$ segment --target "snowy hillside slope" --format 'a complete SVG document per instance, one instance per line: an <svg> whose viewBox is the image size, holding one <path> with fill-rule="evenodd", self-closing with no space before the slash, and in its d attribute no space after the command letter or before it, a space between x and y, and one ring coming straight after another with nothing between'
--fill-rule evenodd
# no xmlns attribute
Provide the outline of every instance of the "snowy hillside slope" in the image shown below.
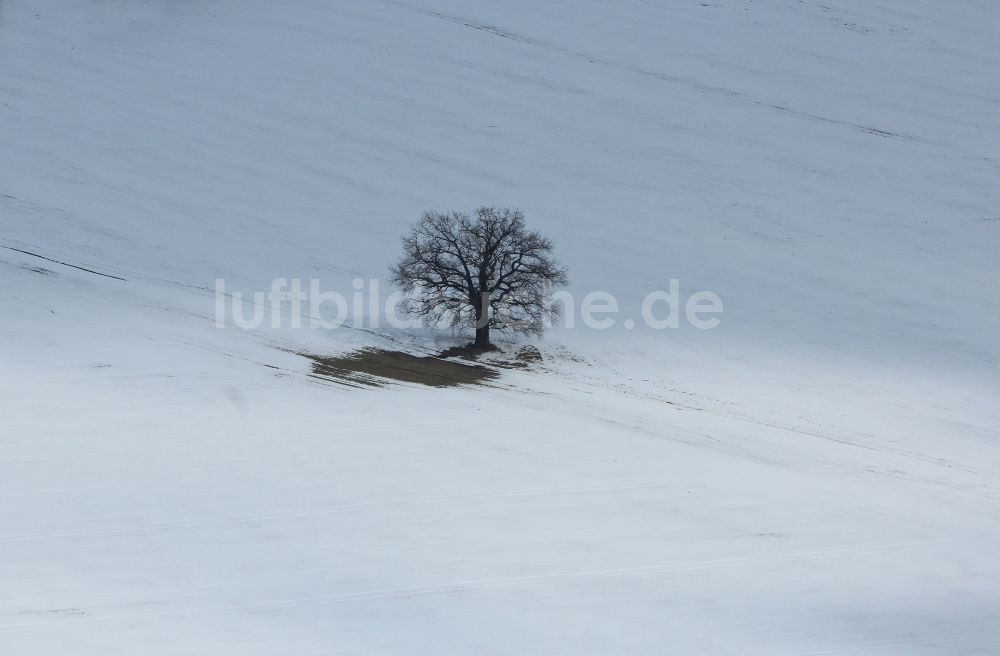
<svg viewBox="0 0 1000 656"><path fill-rule="evenodd" d="M0 654L608 654L993 654L1000 639L1000 562L993 553L1000 537L1000 82L1000 6L990 2L506 2L140 1L0 0L0 556ZM425 209L470 209L480 204L518 205L531 225L554 239L577 299L594 289L613 292L622 310L611 330L556 326L540 344L543 365L505 372L493 387L348 389L312 378L299 350L331 354L369 345L422 351L460 341L450 335L372 327L368 311L340 330L215 327L215 280L233 291L266 291L274 278L321 278L326 288L350 291L352 279L384 279L405 228ZM718 329L628 327L646 294L679 279L683 296L710 289L726 304Z"/></svg>

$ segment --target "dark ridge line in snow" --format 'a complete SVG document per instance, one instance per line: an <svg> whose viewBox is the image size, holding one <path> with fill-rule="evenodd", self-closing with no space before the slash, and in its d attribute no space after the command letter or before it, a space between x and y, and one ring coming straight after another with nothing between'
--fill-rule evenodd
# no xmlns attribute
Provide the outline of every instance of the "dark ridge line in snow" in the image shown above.
<svg viewBox="0 0 1000 656"><path fill-rule="evenodd" d="M475 22L466 18L413 6L399 0L381 0L383 1L431 17L450 22L506 39L545 49L567 56L630 72L647 77L685 86L700 92L733 98L755 106L763 107L797 117L850 128L881 137L898 139L914 143L924 143L914 136L832 118L794 109L755 98L737 90L702 84L689 79L600 58L566 48L557 44L506 31L494 26Z"/></svg>
<svg viewBox="0 0 1000 656"><path fill-rule="evenodd" d="M72 268L100 276L122 281L127 281L127 279L109 274L99 272L94 270L57 260L25 250L3 245L0 247L27 255Z"/></svg>

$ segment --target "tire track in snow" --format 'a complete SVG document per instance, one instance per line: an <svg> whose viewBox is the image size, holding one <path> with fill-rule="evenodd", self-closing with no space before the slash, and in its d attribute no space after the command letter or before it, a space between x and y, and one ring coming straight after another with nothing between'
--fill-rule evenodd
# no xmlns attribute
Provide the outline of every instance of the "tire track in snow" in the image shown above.
<svg viewBox="0 0 1000 656"><path fill-rule="evenodd" d="M414 6L398 0L382 0L382 2L393 5L430 17L449 22L505 39L554 52L558 54L628 72L645 77L687 87L700 93L733 99L750 105L768 109L803 119L849 128L877 136L922 144L927 143L912 135L863 124L846 121L795 109L756 98L738 90L704 84L692 79L648 69L592 55L550 42L501 29L496 26L480 23L468 18Z"/></svg>
<svg viewBox="0 0 1000 656"><path fill-rule="evenodd" d="M0 245L2 248L37 258L53 263L82 271L96 275L121 281L128 281L124 278L109 274L103 273L87 268L51 258L32 252L4 245Z"/></svg>

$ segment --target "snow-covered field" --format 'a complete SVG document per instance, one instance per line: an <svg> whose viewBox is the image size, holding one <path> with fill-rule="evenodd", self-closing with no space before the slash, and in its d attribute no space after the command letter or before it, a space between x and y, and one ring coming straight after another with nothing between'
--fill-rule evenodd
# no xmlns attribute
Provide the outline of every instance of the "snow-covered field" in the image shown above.
<svg viewBox="0 0 1000 656"><path fill-rule="evenodd" d="M793 654L1000 654L1000 263L1000 3L919 0L530 2L259 0L0 0L0 655ZM533 226L554 239L577 298L595 289L612 292L622 308L614 328L556 327L538 345L546 360L528 370L508 370L491 386L350 389L313 378L299 351L334 354L368 345L421 352L462 341L448 334L369 327L369 315L337 330L215 327L215 280L236 291L268 290L273 278L320 278L325 288L350 291L353 278L384 278L406 228L425 209L469 209L482 204L520 206ZM716 330L625 328L646 294L678 278L683 296L710 289L726 304Z"/></svg>

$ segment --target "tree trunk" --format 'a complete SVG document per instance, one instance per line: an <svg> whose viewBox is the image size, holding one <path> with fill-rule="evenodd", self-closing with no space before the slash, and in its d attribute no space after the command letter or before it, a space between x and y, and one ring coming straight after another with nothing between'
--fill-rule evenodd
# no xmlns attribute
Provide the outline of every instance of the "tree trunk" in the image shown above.
<svg viewBox="0 0 1000 656"><path fill-rule="evenodd" d="M481 349L487 349L491 347L489 334L490 312L489 293L485 292L481 292L478 298L473 301L475 309L475 313L476 323L475 322L476 333L474 347Z"/></svg>
<svg viewBox="0 0 1000 656"><path fill-rule="evenodd" d="M488 348L491 346L489 334L489 327L488 323L485 325L476 327L476 333L474 347L482 349Z"/></svg>

